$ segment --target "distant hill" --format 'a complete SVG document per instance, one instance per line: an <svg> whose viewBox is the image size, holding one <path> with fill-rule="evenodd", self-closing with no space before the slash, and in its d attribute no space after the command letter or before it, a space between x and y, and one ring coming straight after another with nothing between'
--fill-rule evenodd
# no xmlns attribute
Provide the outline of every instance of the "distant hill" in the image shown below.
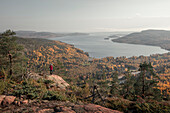
<svg viewBox="0 0 170 113"><path fill-rule="evenodd" d="M115 42L125 43L138 44L151 45L155 46L159 46L164 49L170 50L170 31L162 30L144 30L144 31L132 33L123 37L116 39L111 40Z"/></svg>
<svg viewBox="0 0 170 113"><path fill-rule="evenodd" d="M59 34L48 32L42 32L28 31L14 31L16 32L16 36L24 38L49 38L63 36L66 35L61 33Z"/></svg>
<svg viewBox="0 0 170 113"><path fill-rule="evenodd" d="M90 35L87 33L80 33L76 32L74 33L69 33L65 35L70 36L79 36L82 35L80 36L85 35Z"/></svg>
<svg viewBox="0 0 170 113"><path fill-rule="evenodd" d="M108 37L111 38L115 38L120 37L116 35L112 35Z"/></svg>
<svg viewBox="0 0 170 113"><path fill-rule="evenodd" d="M16 36L24 38L52 38L56 37L69 36L85 35L89 35L86 33L58 33L44 32L29 31L14 31L16 32Z"/></svg>

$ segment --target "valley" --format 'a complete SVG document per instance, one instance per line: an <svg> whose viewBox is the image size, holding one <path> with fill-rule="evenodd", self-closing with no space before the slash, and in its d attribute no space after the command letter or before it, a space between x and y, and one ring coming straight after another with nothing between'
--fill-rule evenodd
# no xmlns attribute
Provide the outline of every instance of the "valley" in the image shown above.
<svg viewBox="0 0 170 113"><path fill-rule="evenodd" d="M156 54L145 56L144 55L128 57L123 56L117 57L93 58L89 56L89 53L77 48L73 45L58 41L39 38L26 38L12 37L10 30L3 33L0 39L2 43L1 48L2 52L4 52L8 55L1 54L0 57L1 62L0 62L2 70L0 72L0 84L3 86L0 88L1 98L10 95L16 96L17 100L12 104L16 105L9 105L6 107L2 107L4 111L17 106L20 102L23 103L26 101L18 100L22 96L23 99L30 99L34 102L29 102L27 109L30 105L43 107L44 99L48 99L45 102L49 103L54 100L59 101L66 101L62 105L66 106L67 101L74 103L81 102L84 107L80 110L88 110L83 108L89 103L98 104L111 109L126 112L130 110L134 112L140 111L153 110L156 106L158 110L166 111L169 110L170 81L170 53ZM63 89L63 84L55 83L58 79L47 79L52 77L64 79L68 85ZM54 69L53 71L53 75L49 75L49 65L52 64ZM52 111L64 111L63 109L47 107ZM11 49L6 43L12 44L16 39L16 46L14 44ZM68 110L75 110L73 106L78 106L71 103L72 109ZM6 105L5 100L3 100L1 105ZM143 84L141 76L145 76L143 80L145 84ZM4 51L10 50L10 54ZM4 46L8 48L3 51ZM23 55L23 57L18 57L19 55ZM18 47L20 48L13 49L14 47ZM23 111L22 109L18 109L19 111ZM96 107L93 104L93 109ZM40 111L42 109L35 109ZM11 78L7 77L11 75ZM103 102L107 102L104 105ZM148 108L145 107L146 104ZM142 73L146 71L146 73ZM51 104L47 104L52 106Z"/></svg>

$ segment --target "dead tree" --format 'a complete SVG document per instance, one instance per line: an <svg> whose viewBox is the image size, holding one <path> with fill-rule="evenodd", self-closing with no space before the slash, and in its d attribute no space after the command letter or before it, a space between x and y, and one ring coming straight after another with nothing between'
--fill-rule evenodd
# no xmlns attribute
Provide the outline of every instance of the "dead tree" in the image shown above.
<svg viewBox="0 0 170 113"><path fill-rule="evenodd" d="M92 88L93 88L92 91L92 95L85 98L86 99L91 98L92 96L92 101L90 102L95 103L95 100L98 96L102 101L104 104L104 100L100 94L98 88L96 84L94 84Z"/></svg>

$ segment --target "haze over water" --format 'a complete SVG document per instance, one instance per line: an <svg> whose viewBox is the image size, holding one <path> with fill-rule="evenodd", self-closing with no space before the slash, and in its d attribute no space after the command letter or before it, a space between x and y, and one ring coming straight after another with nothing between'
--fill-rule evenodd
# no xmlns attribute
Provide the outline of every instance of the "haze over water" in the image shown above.
<svg viewBox="0 0 170 113"><path fill-rule="evenodd" d="M144 55L144 56L148 56L152 54L158 54L156 53L163 54L161 53L166 53L169 51L160 48L160 47L155 46L139 45L133 44L129 44L113 42L111 40L107 40L103 39L106 38L112 34L112 35L115 33L92 33L88 35L70 36L59 37L53 38L49 38L52 40L56 40L71 44L72 44L77 48L79 48L83 50L84 51L89 53L90 57L98 58L102 58L110 56L117 57L124 56L128 57Z"/></svg>

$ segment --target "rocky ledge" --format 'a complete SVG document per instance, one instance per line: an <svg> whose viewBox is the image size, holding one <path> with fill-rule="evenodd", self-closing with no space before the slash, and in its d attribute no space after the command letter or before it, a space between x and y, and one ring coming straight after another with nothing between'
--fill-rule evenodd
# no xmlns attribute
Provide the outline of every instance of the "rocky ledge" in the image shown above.
<svg viewBox="0 0 170 113"><path fill-rule="evenodd" d="M103 107L99 105L91 104L84 104L86 103L79 102L75 104L68 101L63 101L65 102L60 101L56 101L40 100L20 100L13 96L10 96L0 95L0 113L8 113L23 112L40 113L53 113L57 112L64 113L123 113L121 112L107 108Z"/></svg>

